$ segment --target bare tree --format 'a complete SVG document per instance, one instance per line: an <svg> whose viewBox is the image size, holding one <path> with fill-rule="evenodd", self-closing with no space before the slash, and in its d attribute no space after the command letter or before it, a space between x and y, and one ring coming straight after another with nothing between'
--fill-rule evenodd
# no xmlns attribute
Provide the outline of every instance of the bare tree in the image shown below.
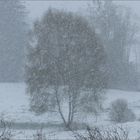
<svg viewBox="0 0 140 140"><path fill-rule="evenodd" d="M38 113L43 113L49 110L57 109L66 127L70 127L74 119L75 113L80 109L83 104L82 99L91 99L87 102L94 102L95 105L102 98L101 94L106 84L104 72L105 72L104 61L105 63L105 55L104 50L98 39L98 38L94 31L89 25L87 21L82 17L69 13L61 11L51 9L47 11L40 21L35 22L33 29L31 32L32 36L30 46L28 50L28 59L26 68L27 76L27 80L26 80L31 99L31 109ZM68 114L66 115L63 109L64 104L68 105L67 106Z"/></svg>

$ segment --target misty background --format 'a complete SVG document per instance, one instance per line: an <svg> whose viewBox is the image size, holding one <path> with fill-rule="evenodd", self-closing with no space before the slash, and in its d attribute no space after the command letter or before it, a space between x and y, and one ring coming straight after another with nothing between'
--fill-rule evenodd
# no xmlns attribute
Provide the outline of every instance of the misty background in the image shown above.
<svg viewBox="0 0 140 140"><path fill-rule="evenodd" d="M85 16L85 17L88 16L88 12L89 8L88 6L92 4L92 1L26 1L24 2L27 13L26 21L28 25L28 28L32 28L31 27L35 20L39 19L49 7L65 10L68 11L75 12L79 13ZM0 69L0 81L3 82L13 82L24 81L24 56L23 51L24 53L25 49L24 47L21 47L20 50L19 50L15 52L13 50L13 57L10 64L10 61L4 64ZM134 17L135 22L139 25L140 19L139 21L140 13L140 2L138 1L116 1L114 2L118 4L129 8L133 13L135 18ZM133 45L135 46L131 47L130 61L137 63L137 68L139 71L140 67L140 61L139 63L140 57L140 50L139 45ZM8 53L2 53L1 57L2 65L5 60L10 60L10 55L8 54L11 53L11 58L12 56L12 52L10 52ZM140 32L138 35L137 33L137 38L139 38L140 36ZM26 46L28 44L23 44L22 42L22 46ZM18 41L17 44L20 43L20 41ZM18 66L16 68L16 65L20 65ZM21 36L19 40L22 38ZM17 56L16 54L17 52ZM23 57L23 61L22 59Z"/></svg>
<svg viewBox="0 0 140 140"><path fill-rule="evenodd" d="M5 136L11 140L11 133L16 130L15 139L19 137L22 139L28 136L33 140L46 140L44 136L58 139L59 138L67 139L73 137L73 133L68 135L69 132L74 131L81 132L86 131L90 131L90 127L94 129L94 126L108 128L112 126L118 133L118 126L123 126L122 130L124 133L124 126L128 126L128 128L132 128L130 133L135 140L137 138L134 134L138 133L138 137L140 138L140 47L140 1L104 1L100 0L78 1L71 0L67 1L27 0L23 1L15 0L0 0L0 127L4 126L0 131ZM109 130L106 134L111 136L110 140L116 135ZM107 139L102 135L91 140ZM120 136L119 140L128 140L125 132L125 137ZM13 122L9 131L7 124ZM100 129L95 129L94 134L100 132ZM45 134L42 133L44 128Z"/></svg>

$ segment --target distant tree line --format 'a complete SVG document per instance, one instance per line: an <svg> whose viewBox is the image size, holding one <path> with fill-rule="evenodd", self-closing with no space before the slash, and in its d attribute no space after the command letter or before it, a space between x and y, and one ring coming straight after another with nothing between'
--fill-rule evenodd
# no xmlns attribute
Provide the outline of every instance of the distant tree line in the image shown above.
<svg viewBox="0 0 140 140"><path fill-rule="evenodd" d="M134 62L130 61L130 57L132 52L132 48L138 45L137 34L139 30L136 21L137 21L134 14L127 8L120 5L116 5L114 1L99 1L99 3L95 3L94 1L93 5L88 6L90 10L89 14L89 18L90 22L95 29L97 34L98 34L103 45L106 53L107 55L107 59L108 79L109 77L108 84L109 88L126 89L136 90L138 85L138 78L137 80L138 75L137 66L137 62ZM134 53L136 58L136 55L133 51L133 55Z"/></svg>
<svg viewBox="0 0 140 140"><path fill-rule="evenodd" d="M26 36L27 38L27 31L26 16L26 12L24 4L24 2L19 0L0 0L0 82L19 82L23 81L24 69L25 47L27 43Z"/></svg>

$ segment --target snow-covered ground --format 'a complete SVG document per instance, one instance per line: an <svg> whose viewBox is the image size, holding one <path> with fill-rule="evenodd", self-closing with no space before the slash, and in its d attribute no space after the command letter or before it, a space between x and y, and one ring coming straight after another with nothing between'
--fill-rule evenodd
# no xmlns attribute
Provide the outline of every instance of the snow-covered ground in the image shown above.
<svg viewBox="0 0 140 140"><path fill-rule="evenodd" d="M4 117L6 120L11 121L18 123L41 123L46 122L44 123L60 124L61 120L58 114L56 113L48 113L38 116L37 116L32 112L29 111L29 97L26 93L26 87L24 83L1 83L0 86L0 115ZM140 92L132 92L117 90L108 90L106 94L106 97L103 105L106 111L105 111L99 115L97 122L95 122L95 118L93 114L86 114L81 115L81 119L77 120L80 122L84 122L92 126L99 125L97 126L104 127L113 127L116 125L109 121L108 114L108 109L111 102L119 98L122 98L127 100L130 108L135 112L136 116L136 121L132 122L128 122L123 124L116 124L122 126L128 129L130 133L130 137L137 137L138 134L139 136L140 126L140 120L139 122L140 116ZM47 128L43 131L48 135L46 136L50 138L65 139L69 139L74 137L71 134L71 132L59 130L59 126L57 129L51 128ZM37 130L33 130L25 129L26 130L20 129L22 130L16 130L16 134L19 133L16 136L24 138L22 137L26 135L29 137L33 137L32 136L36 131Z"/></svg>

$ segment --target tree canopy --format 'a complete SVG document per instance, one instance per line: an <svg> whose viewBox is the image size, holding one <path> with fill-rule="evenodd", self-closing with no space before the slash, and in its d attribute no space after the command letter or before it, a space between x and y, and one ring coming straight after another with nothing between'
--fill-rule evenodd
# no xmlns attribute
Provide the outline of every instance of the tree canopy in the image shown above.
<svg viewBox="0 0 140 140"><path fill-rule="evenodd" d="M42 113L48 111L49 107L56 104L59 110L60 115L65 123L67 122L62 111L61 104L63 104L64 98L68 105L69 114L68 120L68 124L72 122L73 118L73 114L77 111L77 106L81 103L83 98L91 98L90 102L100 101L95 99L96 95L96 99L101 98L100 93L104 88L106 83L104 73L103 75L104 69L105 55L103 47L100 43L98 38L94 31L90 26L88 22L82 17L68 12L60 11L52 9L49 9L40 21L36 21L33 29L30 33L32 37L28 51L28 59L26 67L27 73L27 79L28 91L31 96L31 107L35 112ZM91 91L87 92L83 93L83 91ZM50 86L52 90L49 90Z"/></svg>

